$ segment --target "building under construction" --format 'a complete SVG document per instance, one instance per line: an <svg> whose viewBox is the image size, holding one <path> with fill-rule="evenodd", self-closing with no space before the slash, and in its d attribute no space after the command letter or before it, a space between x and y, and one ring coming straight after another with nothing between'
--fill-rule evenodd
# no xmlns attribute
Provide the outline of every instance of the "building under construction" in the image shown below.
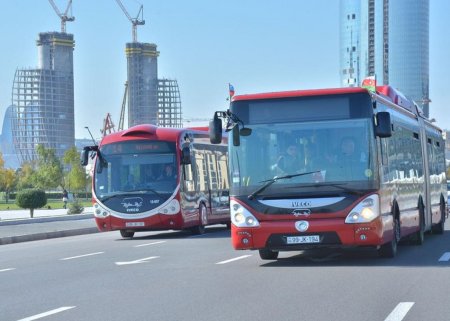
<svg viewBox="0 0 450 321"><path fill-rule="evenodd" d="M169 79L159 79L158 86L158 126L164 127L168 127L181 128L183 124L182 123L181 100L177 80Z"/></svg>
<svg viewBox="0 0 450 321"><path fill-rule="evenodd" d="M73 59L74 40L72 34L56 32L40 33L37 41L38 53L38 69L18 69L15 74L12 91L12 97L14 109L12 120L12 135L16 151L22 162L36 159L35 149L38 144L54 149L58 157L62 157L65 151L74 145L75 138L74 123L74 92Z"/></svg>
<svg viewBox="0 0 450 321"><path fill-rule="evenodd" d="M155 44L147 43L133 42L126 44L127 70L128 92L128 126L131 127L136 125L145 123L150 124L157 124L158 99L158 87L157 60L159 53Z"/></svg>

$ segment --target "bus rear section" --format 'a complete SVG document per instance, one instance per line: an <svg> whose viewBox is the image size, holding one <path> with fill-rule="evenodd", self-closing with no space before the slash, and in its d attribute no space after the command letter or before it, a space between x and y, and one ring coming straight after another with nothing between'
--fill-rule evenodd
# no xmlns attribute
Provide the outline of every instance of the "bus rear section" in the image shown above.
<svg viewBox="0 0 450 321"><path fill-rule="evenodd" d="M424 232L431 230L442 233L446 216L445 169L442 131L425 119L416 105L406 99L390 87L384 86L373 92L363 88L345 88L308 90L235 96L228 112L216 112L214 119L222 117L235 124L229 147L230 169L230 200L232 228L232 243L235 249L259 250L262 259L275 259L280 251L324 248L376 247L382 257L395 257L400 239L411 238L417 245L424 241ZM213 121L212 140L216 139L218 123Z"/></svg>
<svg viewBox="0 0 450 321"><path fill-rule="evenodd" d="M100 231L119 230L123 237L133 237L136 232L162 230L177 230L190 229L196 233L203 233L206 225L217 223L229 224L228 189L226 185L216 186L207 190L188 190L194 182L186 177L186 169L191 167L192 158L195 153L204 155L207 148L204 144L200 144L201 136L207 137L207 129L183 129L161 128L151 125L138 125L122 132L115 133L104 137L100 145L90 149L97 149L95 164L93 171L93 196L95 221ZM226 143L213 148L221 152L226 160ZM222 203L211 201L213 196L222 197ZM220 168L227 169L227 165Z"/></svg>

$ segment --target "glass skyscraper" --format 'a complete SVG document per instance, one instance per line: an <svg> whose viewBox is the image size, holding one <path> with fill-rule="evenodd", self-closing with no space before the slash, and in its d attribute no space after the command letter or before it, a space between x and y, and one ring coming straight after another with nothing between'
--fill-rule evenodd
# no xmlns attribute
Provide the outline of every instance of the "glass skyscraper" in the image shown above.
<svg viewBox="0 0 450 321"><path fill-rule="evenodd" d="M388 84L398 89L424 109L425 115L429 117L429 0L341 0L340 23L341 37L340 48L341 86L359 86L363 78L375 75L379 84ZM349 77L349 70L352 70L352 66L356 66L356 76ZM355 14L355 18L349 23L349 14ZM358 37L355 41L355 29L358 29ZM356 41L358 48L353 48ZM353 78L356 84L352 83Z"/></svg>

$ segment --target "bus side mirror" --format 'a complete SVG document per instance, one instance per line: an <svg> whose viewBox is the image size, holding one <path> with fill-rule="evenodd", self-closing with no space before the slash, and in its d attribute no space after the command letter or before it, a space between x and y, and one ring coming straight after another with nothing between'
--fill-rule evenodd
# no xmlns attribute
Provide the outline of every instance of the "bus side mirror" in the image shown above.
<svg viewBox="0 0 450 321"><path fill-rule="evenodd" d="M376 115L376 122L375 133L377 137L384 138L391 137L392 135L392 130L390 114L389 112L378 112Z"/></svg>
<svg viewBox="0 0 450 321"><path fill-rule="evenodd" d="M210 142L213 144L220 144L222 140L222 122L218 117L216 112L214 116L213 120L210 121L209 126L209 130Z"/></svg>
<svg viewBox="0 0 450 321"><path fill-rule="evenodd" d="M185 165L191 164L190 150L188 146L182 148L181 157L181 162L184 166Z"/></svg>
<svg viewBox="0 0 450 321"><path fill-rule="evenodd" d="M232 129L232 134L233 146L240 146L240 138L239 125L237 124L236 123Z"/></svg>
<svg viewBox="0 0 450 321"><path fill-rule="evenodd" d="M80 160L81 166L86 166L88 164L88 160L90 149L89 147L84 147L82 151L81 150Z"/></svg>

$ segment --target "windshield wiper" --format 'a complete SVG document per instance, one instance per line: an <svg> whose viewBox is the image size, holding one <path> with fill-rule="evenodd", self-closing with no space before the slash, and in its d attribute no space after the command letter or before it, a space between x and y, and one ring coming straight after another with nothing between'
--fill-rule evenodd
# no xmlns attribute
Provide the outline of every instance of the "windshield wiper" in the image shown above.
<svg viewBox="0 0 450 321"><path fill-rule="evenodd" d="M255 196L263 191L271 185L277 181L283 179L289 179L295 177L311 174L316 173L321 171L310 171L312 172L307 172L282 176L276 176L271 179L267 180L261 181L261 183L265 183L259 188L248 196L248 200L252 200Z"/></svg>
<svg viewBox="0 0 450 321"><path fill-rule="evenodd" d="M329 187L327 186L335 187L350 193L351 194L361 195L365 193L354 189L353 189L343 186L349 184L347 183L316 183L314 184L306 184L301 186L302 188L305 187ZM294 187L287 187L290 188L297 188L300 186L296 186Z"/></svg>
<svg viewBox="0 0 450 321"><path fill-rule="evenodd" d="M152 192L160 198L163 199L162 195L160 194L156 191L150 188L147 188L143 189L134 190L126 191L122 191L116 192L113 194L108 195L99 199L103 202L115 197L120 196L135 195L139 195L144 194L148 191Z"/></svg>
<svg viewBox="0 0 450 321"><path fill-rule="evenodd" d="M135 195L141 194L145 194L148 190L149 191L153 193L158 196L158 197L162 199L163 197L155 190L151 188L147 187L144 188L131 190L124 191L126 192L123 193Z"/></svg>

